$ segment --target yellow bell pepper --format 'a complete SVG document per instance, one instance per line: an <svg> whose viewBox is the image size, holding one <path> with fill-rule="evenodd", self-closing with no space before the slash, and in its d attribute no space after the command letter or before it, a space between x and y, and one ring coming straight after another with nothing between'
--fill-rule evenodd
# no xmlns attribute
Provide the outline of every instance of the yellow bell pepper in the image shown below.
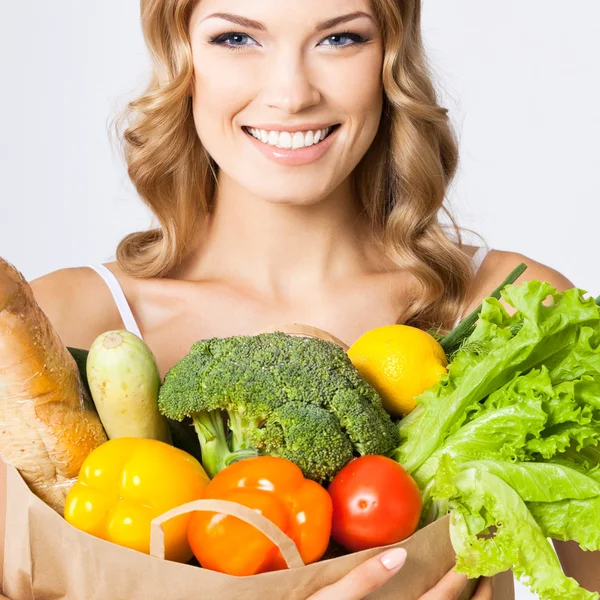
<svg viewBox="0 0 600 600"><path fill-rule="evenodd" d="M67 496L64 517L70 524L90 534L117 544L149 554L150 536L150 522L156 517L175 507L203 497L209 479L201 465L195 458L183 451L160 441L138 438L116 438L105 443L95 449L83 463L77 481ZM165 533L165 559L181 562L188 562L192 554L187 538L188 523L191 515L187 514L171 520L163 525Z"/></svg>

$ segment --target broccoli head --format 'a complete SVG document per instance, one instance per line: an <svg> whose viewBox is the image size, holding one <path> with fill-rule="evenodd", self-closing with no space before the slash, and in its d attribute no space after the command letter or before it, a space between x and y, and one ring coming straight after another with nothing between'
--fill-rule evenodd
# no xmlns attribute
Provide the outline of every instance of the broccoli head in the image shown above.
<svg viewBox="0 0 600 600"><path fill-rule="evenodd" d="M328 482L354 456L368 454L386 455L398 445L398 431L383 408L379 395L359 374L343 349L334 343L318 339L292 336L277 332L256 335L206 339L194 344L189 353L168 372L159 393L159 409L166 417L179 421L191 416L200 441L203 465L211 477L230 463L244 457L265 454L286 458L297 464L307 477L323 483Z"/></svg>

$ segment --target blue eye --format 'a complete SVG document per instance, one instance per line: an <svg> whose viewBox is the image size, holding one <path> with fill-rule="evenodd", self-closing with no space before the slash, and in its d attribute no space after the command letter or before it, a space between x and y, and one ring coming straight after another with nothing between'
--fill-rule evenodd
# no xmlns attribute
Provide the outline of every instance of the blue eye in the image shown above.
<svg viewBox="0 0 600 600"><path fill-rule="evenodd" d="M252 45L256 45L255 40L246 34L235 31L228 31L210 38L209 42L214 45L223 46L232 50L240 50ZM340 32L342 33L333 34L324 39L320 45L328 46L334 48L342 48L367 43L368 39L358 34L350 32ZM255 43L245 43L250 41Z"/></svg>
<svg viewBox="0 0 600 600"><path fill-rule="evenodd" d="M369 40L358 34L350 32L341 32L343 33L334 34L327 37L324 41L334 42L333 43L325 44L326 45L334 47L343 47L355 45L364 43ZM351 43L336 43L343 39L350 40Z"/></svg>
<svg viewBox="0 0 600 600"><path fill-rule="evenodd" d="M252 44L244 43L244 40L252 40L252 38L246 34L238 32L230 31L216 36L210 39L210 44L221 45L233 50L241 49Z"/></svg>

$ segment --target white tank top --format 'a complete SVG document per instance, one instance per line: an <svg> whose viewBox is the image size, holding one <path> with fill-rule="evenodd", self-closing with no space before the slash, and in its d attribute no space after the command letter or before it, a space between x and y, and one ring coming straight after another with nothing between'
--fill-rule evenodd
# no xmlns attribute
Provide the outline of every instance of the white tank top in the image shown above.
<svg viewBox="0 0 600 600"><path fill-rule="evenodd" d="M126 330L143 339L141 333L131 309L120 284L115 276L106 266L99 264L97 265L89 265L87 266L97 272L105 282L110 290ZM490 249L486 246L482 246L477 249L472 258L474 272L476 273L479 269Z"/></svg>
<svg viewBox="0 0 600 600"><path fill-rule="evenodd" d="M109 287L126 330L143 339L136 321L122 288L114 274L108 268L102 264L90 265L87 266L98 273Z"/></svg>

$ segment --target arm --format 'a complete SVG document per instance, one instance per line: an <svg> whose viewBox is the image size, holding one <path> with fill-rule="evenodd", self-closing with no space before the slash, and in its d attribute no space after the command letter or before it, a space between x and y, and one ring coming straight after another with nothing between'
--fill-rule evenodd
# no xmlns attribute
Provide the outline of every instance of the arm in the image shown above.
<svg viewBox="0 0 600 600"><path fill-rule="evenodd" d="M518 253L505 252L493 250L485 260L476 279L472 303L468 312L475 309L484 297L488 296L497 286L501 284L505 276L522 262L529 267L516 282L516 284L535 279L551 283L560 292L576 286L559 272ZM587 590L600 592L600 551L592 552L585 552L574 542L562 542L553 540L556 551L566 575L574 578ZM513 308L507 306L508 310L514 312Z"/></svg>
<svg viewBox="0 0 600 600"><path fill-rule="evenodd" d="M575 286L563 275L557 271L522 254L497 250L492 250L485 259L476 276L468 302L467 308L464 314L468 314L479 306L483 298L488 297L504 280L509 273L522 263L527 265L526 271L516 280L515 285L533 280L548 281L560 292ZM514 309L503 302L509 313L514 312Z"/></svg>
<svg viewBox="0 0 600 600"><path fill-rule="evenodd" d="M109 330L122 328L123 324L108 288L95 272L87 268L69 268L56 271L30 282L36 301L48 318L66 346L85 349L89 348L98 335Z"/></svg>

